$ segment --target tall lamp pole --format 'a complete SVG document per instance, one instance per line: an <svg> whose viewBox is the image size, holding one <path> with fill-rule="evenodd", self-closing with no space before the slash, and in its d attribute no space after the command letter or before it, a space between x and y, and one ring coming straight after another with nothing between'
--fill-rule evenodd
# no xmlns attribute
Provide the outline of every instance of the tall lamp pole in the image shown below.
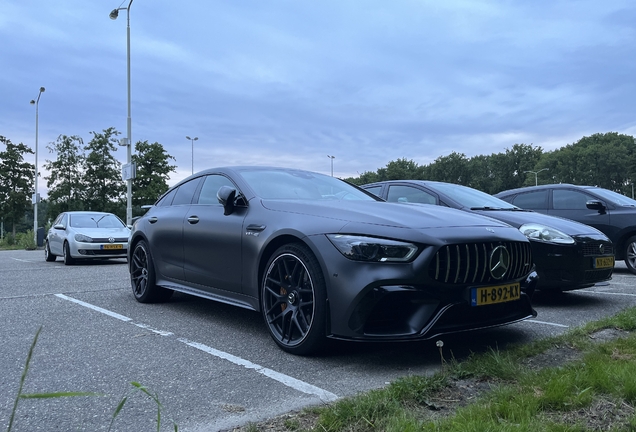
<svg viewBox="0 0 636 432"><path fill-rule="evenodd" d="M540 170L535 172L536 171L524 171L524 173L533 173L535 176L535 186L539 185L538 184L538 173L543 172L541 171L549 170L549 168L544 168Z"/></svg>
<svg viewBox="0 0 636 432"><path fill-rule="evenodd" d="M193 171L194 153L194 141L198 140L198 137L191 138L188 136L186 136L186 139L190 140L192 144L192 173L193 175Z"/></svg>
<svg viewBox="0 0 636 432"><path fill-rule="evenodd" d="M40 87L37 99L30 101L30 104L34 104L36 108L35 125L35 159L34 194L32 199L34 206L34 241L37 246L38 212L37 213L38 207L38 157L39 115L39 102L41 95L45 90L45 87Z"/></svg>
<svg viewBox="0 0 636 432"><path fill-rule="evenodd" d="M333 161L335 158L335 156L329 155L326 156L331 159L331 175L333 178Z"/></svg>
<svg viewBox="0 0 636 432"><path fill-rule="evenodd" d="M127 164L129 168L128 177L126 180L127 184L127 197L126 220L127 225L132 225L132 179L134 175L134 171L131 166L132 154L131 146L132 142L131 99L131 72L130 49L130 10L133 0L130 0L128 6L123 8L122 7L114 9L108 16L113 20L117 19L120 10L127 10L127 136L125 145L127 146Z"/></svg>

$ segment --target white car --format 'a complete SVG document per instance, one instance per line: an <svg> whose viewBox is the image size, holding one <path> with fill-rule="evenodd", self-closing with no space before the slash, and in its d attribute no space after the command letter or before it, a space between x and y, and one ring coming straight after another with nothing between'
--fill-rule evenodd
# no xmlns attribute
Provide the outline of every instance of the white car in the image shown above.
<svg viewBox="0 0 636 432"><path fill-rule="evenodd" d="M69 265L74 264L77 260L94 259L126 258L127 253L130 230L119 217L111 213L87 211L70 211L61 213L55 220L46 237L44 248L46 261L53 262L59 256L63 257L64 264Z"/></svg>

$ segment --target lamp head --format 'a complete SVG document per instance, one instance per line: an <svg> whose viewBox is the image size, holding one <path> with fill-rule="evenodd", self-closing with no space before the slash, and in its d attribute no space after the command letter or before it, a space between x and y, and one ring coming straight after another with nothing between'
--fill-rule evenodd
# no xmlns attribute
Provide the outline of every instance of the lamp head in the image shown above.
<svg viewBox="0 0 636 432"><path fill-rule="evenodd" d="M113 9L110 13L109 15L110 19L115 20L118 18L119 10L120 9Z"/></svg>
<svg viewBox="0 0 636 432"><path fill-rule="evenodd" d="M40 93L41 93L45 92L45 88L44 87L40 87Z"/></svg>
<svg viewBox="0 0 636 432"><path fill-rule="evenodd" d="M198 137L194 137L193 139L194 141L198 140Z"/></svg>
<svg viewBox="0 0 636 432"><path fill-rule="evenodd" d="M192 139L188 136L186 136L186 139L190 140Z"/></svg>
<svg viewBox="0 0 636 432"><path fill-rule="evenodd" d="M34 105L36 103L35 100L31 100L30 103L30 104Z"/></svg>

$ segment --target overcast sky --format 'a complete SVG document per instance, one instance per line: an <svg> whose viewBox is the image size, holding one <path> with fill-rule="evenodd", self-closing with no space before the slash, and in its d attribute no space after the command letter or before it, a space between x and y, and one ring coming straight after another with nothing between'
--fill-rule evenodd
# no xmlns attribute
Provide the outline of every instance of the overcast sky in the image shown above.
<svg viewBox="0 0 636 432"><path fill-rule="evenodd" d="M424 165L454 151L470 156L501 152L517 143L533 144L551 151L594 133L617 132L636 135L636 3L632 0L517 0L502 1L472 0L239 0L185 1L135 0L130 7L133 141L160 142L176 159L177 173L173 174L170 185L191 174L192 146L186 135L200 138L194 144L194 171L221 165L255 164L296 167L329 174L332 160L334 175L344 178L383 167L389 162L403 157ZM61 134L78 135L88 142L92 132L115 126L125 138L127 109L126 74L126 10L122 10L117 20L108 19L111 9L128 6L129 0L64 0L0 0L0 134L15 142L35 147L35 107L29 103L45 87L39 103L39 164L53 157L45 147ZM115 156L125 163L125 147L120 147ZM45 180L40 191L46 195Z"/></svg>

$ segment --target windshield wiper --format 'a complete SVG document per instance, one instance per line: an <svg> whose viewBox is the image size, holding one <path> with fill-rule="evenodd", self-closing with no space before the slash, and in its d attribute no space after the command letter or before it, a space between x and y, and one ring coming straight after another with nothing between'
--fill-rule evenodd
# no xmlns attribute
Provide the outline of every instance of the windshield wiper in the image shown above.
<svg viewBox="0 0 636 432"><path fill-rule="evenodd" d="M96 223L97 228L99 226L99 222L108 215L105 215L103 216L97 220L95 220L92 216L91 219L92 220Z"/></svg>

